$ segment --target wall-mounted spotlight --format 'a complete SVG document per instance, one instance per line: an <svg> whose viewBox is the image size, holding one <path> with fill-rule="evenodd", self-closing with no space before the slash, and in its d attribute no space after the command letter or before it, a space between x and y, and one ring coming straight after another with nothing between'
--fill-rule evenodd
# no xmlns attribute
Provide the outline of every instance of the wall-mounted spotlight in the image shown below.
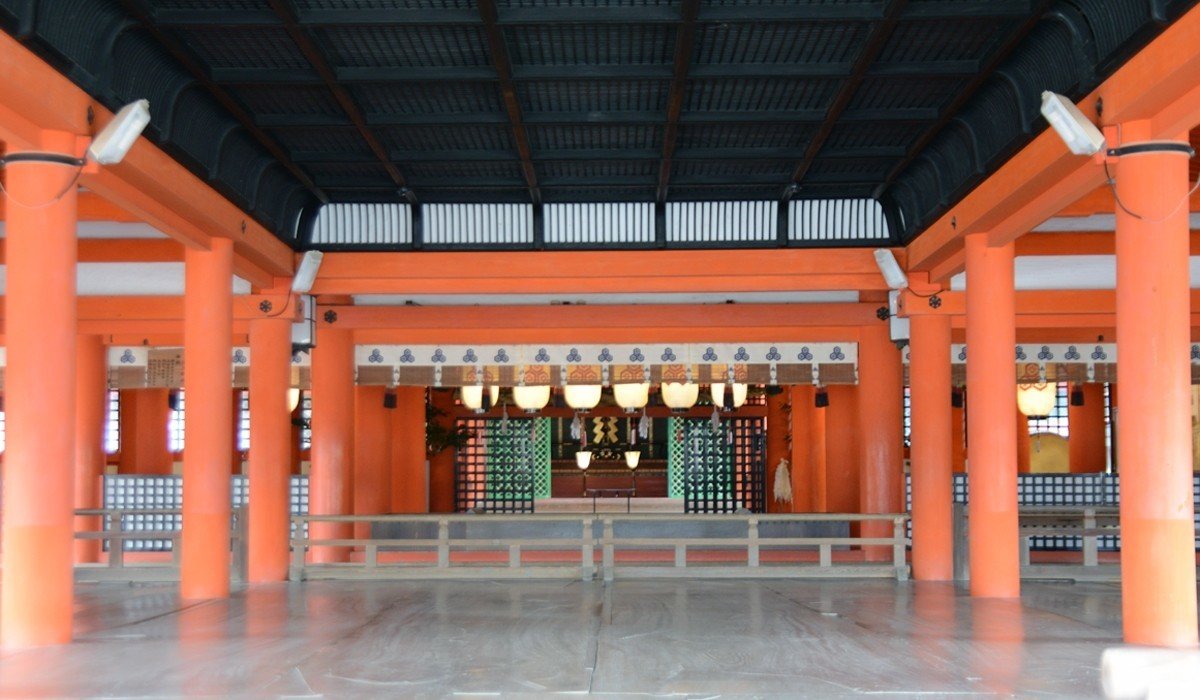
<svg viewBox="0 0 1200 700"><path fill-rule="evenodd" d="M324 256L321 251L312 250L304 253L294 275L291 290L295 294L306 294L310 292L315 282Z"/></svg>
<svg viewBox="0 0 1200 700"><path fill-rule="evenodd" d="M1069 150L1076 155L1091 156L1105 147L1105 139L1102 133L1077 107L1072 101L1062 95L1048 91L1043 91L1040 112L1065 143Z"/></svg>
<svg viewBox="0 0 1200 700"><path fill-rule="evenodd" d="M126 105L120 109L114 117L93 139L87 151L87 157L101 165L113 165L121 162L149 123L151 118L148 100L142 99Z"/></svg>

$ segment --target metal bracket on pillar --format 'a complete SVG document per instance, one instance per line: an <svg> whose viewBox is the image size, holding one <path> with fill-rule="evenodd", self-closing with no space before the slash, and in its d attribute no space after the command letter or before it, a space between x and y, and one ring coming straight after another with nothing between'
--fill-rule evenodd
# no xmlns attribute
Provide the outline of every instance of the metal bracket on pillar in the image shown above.
<svg viewBox="0 0 1200 700"><path fill-rule="evenodd" d="M1150 153L1177 152L1182 153L1191 158L1195 156L1195 151L1188 143L1175 141L1152 141L1150 142L1136 143L1108 149L1106 153L1108 157L1117 158L1127 155Z"/></svg>

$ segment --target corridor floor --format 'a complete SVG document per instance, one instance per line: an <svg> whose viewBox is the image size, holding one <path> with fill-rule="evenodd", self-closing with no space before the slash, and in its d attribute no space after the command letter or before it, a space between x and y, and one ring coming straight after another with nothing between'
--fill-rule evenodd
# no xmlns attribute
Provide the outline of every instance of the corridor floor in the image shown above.
<svg viewBox="0 0 1200 700"><path fill-rule="evenodd" d="M1100 584L1026 583L1021 601L973 600L951 585L883 581L620 581L607 586L598 582L318 582L274 585L242 590L226 601L181 604L174 585L83 584L77 597L76 642L69 646L0 654L0 697L147 697L200 696L371 697L575 693L708 697L725 696L821 697L939 695L1097 697L1099 654L1120 639L1119 587Z"/></svg>

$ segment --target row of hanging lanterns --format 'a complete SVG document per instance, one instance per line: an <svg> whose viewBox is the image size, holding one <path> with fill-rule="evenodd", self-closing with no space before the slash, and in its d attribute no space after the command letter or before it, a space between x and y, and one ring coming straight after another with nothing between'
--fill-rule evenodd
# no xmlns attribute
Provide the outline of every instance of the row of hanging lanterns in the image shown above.
<svg viewBox="0 0 1200 700"><path fill-rule="evenodd" d="M662 402L671 410L685 410L694 406L699 399L700 385L689 382L684 383L668 382L661 385ZM613 385L613 396L617 405L629 412L644 408L649 400L650 383L620 383ZM581 411L593 409L600 403L603 386L574 384L563 386L564 401L570 408ZM535 412L544 408L550 402L551 386L513 386L513 403L527 412ZM716 406L727 406L739 408L746 403L749 387L743 383L732 383L729 388L731 401L728 405L725 400L726 383L718 382L711 385L712 402ZM479 412L485 411L484 388L481 384L461 387L461 401L466 408ZM500 386L488 386L489 407L499 403Z"/></svg>

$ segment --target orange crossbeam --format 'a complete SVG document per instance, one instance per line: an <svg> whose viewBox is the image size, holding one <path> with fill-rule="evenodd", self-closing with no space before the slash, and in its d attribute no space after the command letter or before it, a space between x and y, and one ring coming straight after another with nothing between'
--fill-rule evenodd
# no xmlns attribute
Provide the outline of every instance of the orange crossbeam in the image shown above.
<svg viewBox="0 0 1200 700"><path fill-rule="evenodd" d="M658 293L857 290L886 290L870 249L815 250L771 249L729 251L705 250L631 251L584 252L580 251L523 252L326 253L313 294L437 294Z"/></svg>
<svg viewBox="0 0 1200 700"><path fill-rule="evenodd" d="M1016 291L1016 312L1018 316L1059 316L1063 318L1098 314L1112 316L1116 309L1116 292L1111 290L1040 290L1038 291ZM927 298L905 291L901 296L901 311L907 315L938 315L963 316L966 312L966 296L965 292L949 291L937 293L940 304L936 309L929 306ZM1192 308L1200 309L1200 290L1192 290Z"/></svg>
<svg viewBox="0 0 1200 700"><path fill-rule="evenodd" d="M78 298L77 310L79 323L100 324L102 335L117 331L106 329L102 324L111 323L114 327L139 322L178 324L183 320L184 300L183 296L84 296ZM235 321L245 321L277 315L282 315L298 320L296 304L286 304L287 298L283 295L240 295L233 297L233 317ZM0 296L0 323L5 318L4 297ZM260 306L265 301L272 306L266 311Z"/></svg>
<svg viewBox="0 0 1200 700"><path fill-rule="evenodd" d="M183 262L184 247L173 239L79 239L77 250L78 262L93 263L151 262ZM0 240L0 264L5 264L5 247Z"/></svg>
<svg viewBox="0 0 1200 700"><path fill-rule="evenodd" d="M191 247L208 248L211 238L231 238L235 247L234 272L257 286L268 286L273 276L291 276L295 260L292 250L203 181L144 138L140 138L120 165L109 167L87 167L81 175L79 184L127 213ZM11 150L41 148L44 132L55 131L78 135L76 155L83 153L88 136L112 119L112 113L10 36L0 32L0 117L0 138ZM95 114L95 124L89 124L89 110Z"/></svg>
<svg viewBox="0 0 1200 700"><path fill-rule="evenodd" d="M987 233L994 244L1003 244L1029 232L1034 227L1100 187L1106 178L1103 169L1092 160L1071 155L1055 132L1047 129L923 232L907 247L910 269L929 271L933 280L941 280L963 269L963 239L969 233ZM1200 41L1200 8L1194 8L1177 20L1079 104L1086 116L1108 126L1138 120L1149 120L1152 138L1179 138L1200 122ZM1103 99L1103 119L1095 113L1098 99Z"/></svg>

